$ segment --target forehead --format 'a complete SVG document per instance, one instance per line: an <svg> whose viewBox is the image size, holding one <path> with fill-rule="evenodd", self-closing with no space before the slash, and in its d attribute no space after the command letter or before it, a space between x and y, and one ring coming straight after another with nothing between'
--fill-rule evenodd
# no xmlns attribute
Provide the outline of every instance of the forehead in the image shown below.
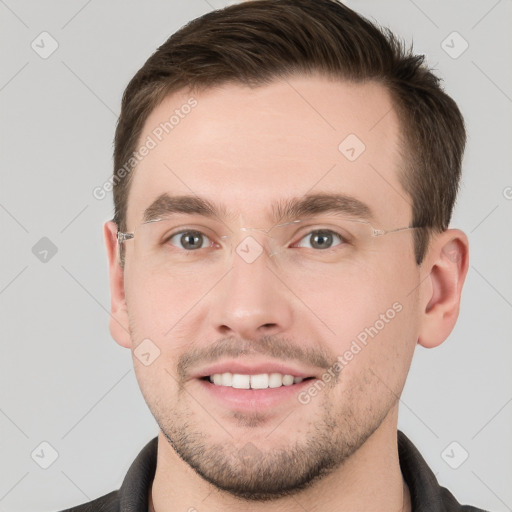
<svg viewBox="0 0 512 512"><path fill-rule="evenodd" d="M146 121L137 147L149 147L135 168L129 196L127 221L129 226L141 221L145 210L155 199L165 193L172 196L195 195L220 205L232 214L238 214L248 226L263 222L271 204L314 193L340 193L370 205L375 218L385 224L408 223L411 215L411 202L398 180L398 172L402 163L398 121L389 95L384 87L374 82L358 83L331 81L323 77L289 77L255 89L238 84L228 84L194 93L183 90L171 95L155 108Z"/></svg>

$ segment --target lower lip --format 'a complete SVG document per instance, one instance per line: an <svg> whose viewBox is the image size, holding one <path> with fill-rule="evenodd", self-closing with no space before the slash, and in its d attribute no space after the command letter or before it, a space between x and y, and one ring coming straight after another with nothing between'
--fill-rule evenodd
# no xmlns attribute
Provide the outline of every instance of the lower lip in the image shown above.
<svg viewBox="0 0 512 512"><path fill-rule="evenodd" d="M301 391L315 383L316 379L305 380L299 383L287 386L282 386L277 388L255 389L238 389L228 386L223 386L217 385L205 380L197 379L203 389L221 403L224 407L243 412L250 412L263 411L273 407L287 403L294 403L301 406L298 395Z"/></svg>

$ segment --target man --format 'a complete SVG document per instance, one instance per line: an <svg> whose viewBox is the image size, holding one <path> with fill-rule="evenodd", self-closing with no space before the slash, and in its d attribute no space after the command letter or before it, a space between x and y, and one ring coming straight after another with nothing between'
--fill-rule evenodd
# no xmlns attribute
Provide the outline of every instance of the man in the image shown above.
<svg viewBox="0 0 512 512"><path fill-rule="evenodd" d="M125 91L115 139L114 195L115 216L104 228L110 268L111 332L117 343L131 350L138 382L161 431L136 458L120 489L70 511L135 511L293 511L471 511L440 485L410 440L397 430L398 404L416 345L435 348L447 338L455 325L468 264L468 240L462 231L448 228L458 186L466 134L462 115L420 57L406 52L397 40L334 0L259 0L214 11L186 25L156 51L134 77Z"/></svg>

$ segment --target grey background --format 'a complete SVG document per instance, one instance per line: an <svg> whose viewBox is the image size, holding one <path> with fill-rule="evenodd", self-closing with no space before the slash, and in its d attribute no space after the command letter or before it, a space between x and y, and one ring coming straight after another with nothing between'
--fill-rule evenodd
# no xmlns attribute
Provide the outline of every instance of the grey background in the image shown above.
<svg viewBox="0 0 512 512"><path fill-rule="evenodd" d="M0 0L0 163L1 167L0 208L1 232L0 301L2 344L0 363L0 512L51 511L82 503L118 488L132 460L147 441L157 434L157 427L138 388L129 351L118 346L108 332L109 289L101 225L112 216L111 194L101 201L92 196L93 187L101 186L112 172L112 138L124 86L151 53L185 22L227 2L207 1L122 1L76 0L39 2ZM414 441L439 479L462 502L497 511L512 510L512 343L510 331L512 314L512 215L511 131L512 93L511 42L512 2L508 0L436 1L417 0L389 1L352 0L351 7L414 42L416 52L425 53L465 115L469 134L462 188L452 225L464 229L471 241L471 261L458 324L446 343L433 351L418 347L401 403L399 427ZM58 49L45 60L30 46L33 41L48 51L51 41L38 35L45 30L58 42ZM52 453L42 442L47 441L59 454L48 470L39 467ZM469 43L468 49L455 59L465 43L458 35L445 39L455 31ZM43 238L47 237L58 251L53 255ZM465 449L470 457L456 469L451 468L462 460Z"/></svg>

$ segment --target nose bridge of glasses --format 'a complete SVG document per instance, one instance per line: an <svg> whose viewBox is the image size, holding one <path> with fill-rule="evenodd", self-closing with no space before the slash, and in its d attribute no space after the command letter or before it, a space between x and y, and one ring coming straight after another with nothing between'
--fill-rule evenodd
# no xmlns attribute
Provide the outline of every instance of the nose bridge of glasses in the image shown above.
<svg viewBox="0 0 512 512"><path fill-rule="evenodd" d="M281 252L285 248L281 246L286 241L282 239L284 228L292 224L300 223L302 221L297 219L288 222L275 224L267 228L254 227L244 226L234 230L230 234L219 237L230 246L232 251L235 251L245 260L249 259L248 253L256 254L264 252L270 257L274 256Z"/></svg>
<svg viewBox="0 0 512 512"><path fill-rule="evenodd" d="M229 235L224 235L220 237L230 248L231 252L235 252L246 261L251 259L255 256L265 252L269 254L275 250L276 242L269 230L264 228L248 227L245 226L232 230Z"/></svg>

